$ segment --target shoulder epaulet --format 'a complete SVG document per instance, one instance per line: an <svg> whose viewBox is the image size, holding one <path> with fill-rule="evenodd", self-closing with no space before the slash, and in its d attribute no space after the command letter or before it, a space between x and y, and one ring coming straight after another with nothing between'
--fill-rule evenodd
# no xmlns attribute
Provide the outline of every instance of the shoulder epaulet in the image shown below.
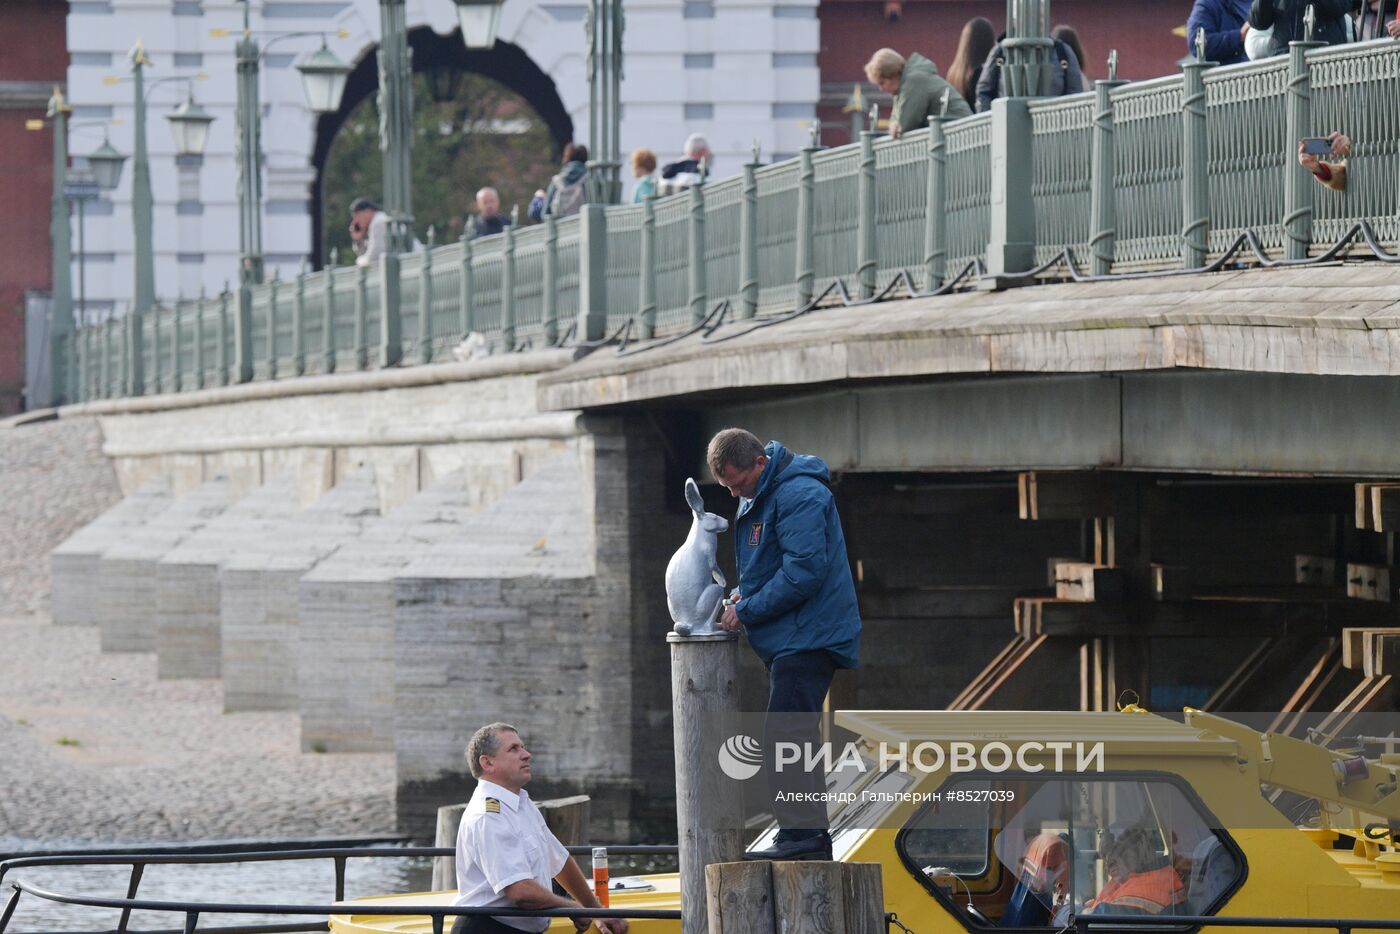
<svg viewBox="0 0 1400 934"><path fill-rule="evenodd" d="M501 809L501 805L498 799L491 797L484 798L484 811L487 813L500 813Z"/></svg>

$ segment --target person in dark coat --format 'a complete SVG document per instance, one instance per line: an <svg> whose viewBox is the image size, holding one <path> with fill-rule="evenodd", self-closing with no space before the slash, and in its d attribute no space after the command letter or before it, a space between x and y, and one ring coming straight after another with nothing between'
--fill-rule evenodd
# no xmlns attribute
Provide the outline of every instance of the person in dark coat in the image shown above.
<svg viewBox="0 0 1400 934"><path fill-rule="evenodd" d="M1206 60L1224 64L1234 64L1247 60L1244 38L1249 26L1251 0L1195 0L1187 22L1187 55L1196 56L1196 37L1201 28L1206 31Z"/></svg>
<svg viewBox="0 0 1400 934"><path fill-rule="evenodd" d="M1063 41L1054 39L1055 59L1059 66L1053 70L1051 88L1045 96L1055 97L1080 93L1085 90L1083 75L1076 53ZM978 81L977 89L976 111L981 112L990 110L992 100L1005 95L1001 74L1006 55L1003 44L1005 37L1004 33L987 57Z"/></svg>
<svg viewBox="0 0 1400 934"><path fill-rule="evenodd" d="M1347 27L1344 20L1350 13L1350 0L1253 0L1248 21L1256 29L1273 29L1270 50L1271 56L1286 54L1291 41L1305 40L1304 13L1310 4L1315 8L1316 24L1312 39L1329 45L1346 43L1347 39Z"/></svg>
<svg viewBox="0 0 1400 934"><path fill-rule="evenodd" d="M470 218L470 238L474 239L501 233L511 222L509 217L500 213L500 200L498 192L493 187L484 187L477 192L475 201L478 212Z"/></svg>
<svg viewBox="0 0 1400 934"><path fill-rule="evenodd" d="M744 628L752 647L769 671L770 689L764 744L770 757L782 742L798 746L819 742L818 718L835 670L858 666L861 620L845 543L826 464L816 456L795 454L775 440L763 446L751 432L732 427L716 434L707 448L707 463L716 480L741 501L733 524L739 585L725 607L719 626L727 632ZM821 769L774 769L769 758L770 795L780 829L772 847L747 854L750 859L832 859L826 805L819 799L826 787Z"/></svg>

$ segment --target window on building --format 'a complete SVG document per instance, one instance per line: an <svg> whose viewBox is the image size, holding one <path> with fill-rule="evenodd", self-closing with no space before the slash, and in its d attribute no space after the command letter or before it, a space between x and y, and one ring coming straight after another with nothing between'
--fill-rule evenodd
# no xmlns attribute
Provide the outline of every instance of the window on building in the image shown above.
<svg viewBox="0 0 1400 934"><path fill-rule="evenodd" d="M1218 912L1246 874L1242 853L1179 778L1157 775L1043 778L1007 775L959 778L940 789L940 800L921 809L899 833L896 844L903 864L938 900L968 926L1062 928L1078 915L1197 915Z"/></svg>

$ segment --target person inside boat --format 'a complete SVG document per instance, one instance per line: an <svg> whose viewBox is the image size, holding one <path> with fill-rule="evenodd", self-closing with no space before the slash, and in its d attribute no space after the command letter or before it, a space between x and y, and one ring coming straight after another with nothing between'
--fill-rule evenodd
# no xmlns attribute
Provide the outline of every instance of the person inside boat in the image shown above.
<svg viewBox="0 0 1400 934"><path fill-rule="evenodd" d="M529 909L565 909L602 907L580 868L551 830L523 787L532 777L531 756L515 728L499 721L478 729L465 748L469 769L478 782L461 820L456 843L457 906ZM451 934L540 934L549 926L551 918L477 915L458 915ZM572 919L580 934L596 923L602 934L626 934L629 924L622 918ZM550 881L557 881L573 898L553 894Z"/></svg>
<svg viewBox="0 0 1400 934"><path fill-rule="evenodd" d="M1071 855L1069 843L1064 835L1043 831L1032 838L1021 860L1016 884L1010 897L1006 912L1000 920L999 927L1043 926L1050 923L1051 916L1069 902L1069 870Z"/></svg>
<svg viewBox="0 0 1400 934"><path fill-rule="evenodd" d="M1099 854L1104 861L1109 880L1095 898L1085 903L1083 913L1102 915L1155 915L1176 913L1177 907L1185 901L1185 887L1169 856L1162 853L1158 845L1162 837L1154 828L1134 822L1116 822L1104 831L1099 844Z"/></svg>

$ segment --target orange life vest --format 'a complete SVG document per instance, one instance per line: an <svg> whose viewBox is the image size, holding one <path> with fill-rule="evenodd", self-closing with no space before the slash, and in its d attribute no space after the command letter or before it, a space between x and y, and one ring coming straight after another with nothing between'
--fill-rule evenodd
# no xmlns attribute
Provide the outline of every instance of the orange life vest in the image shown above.
<svg viewBox="0 0 1400 934"><path fill-rule="evenodd" d="M1086 903L1084 911L1089 912L1102 905L1136 908L1150 914L1161 914L1169 907L1179 904L1185 900L1185 890L1180 877L1169 864L1155 870L1132 874L1121 880L1111 878L1096 898Z"/></svg>

